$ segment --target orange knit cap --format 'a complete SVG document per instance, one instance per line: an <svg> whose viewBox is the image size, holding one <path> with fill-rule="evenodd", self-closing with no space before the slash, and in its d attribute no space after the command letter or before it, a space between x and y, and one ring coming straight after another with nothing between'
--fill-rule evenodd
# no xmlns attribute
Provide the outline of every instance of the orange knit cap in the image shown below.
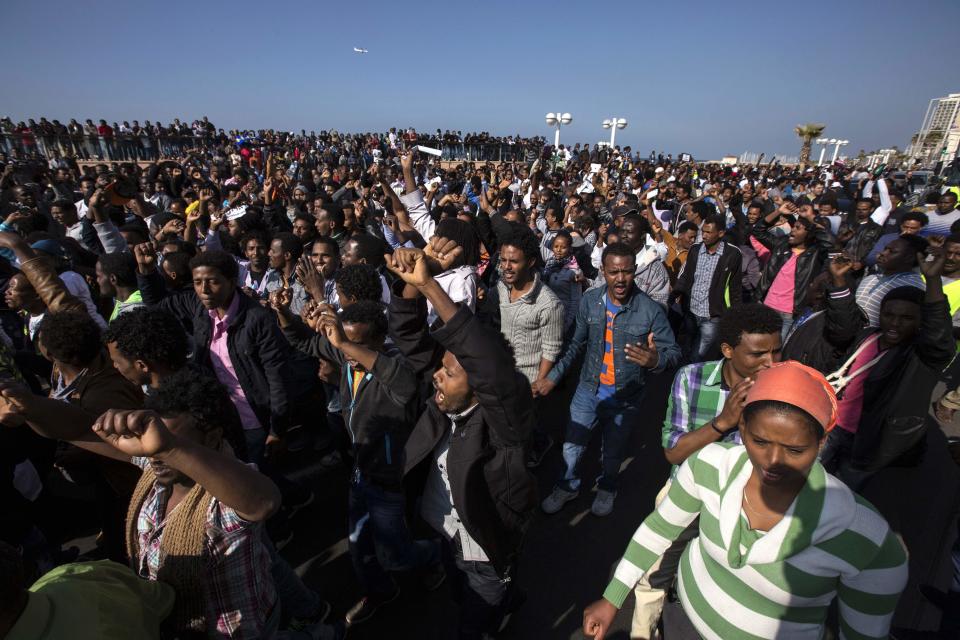
<svg viewBox="0 0 960 640"><path fill-rule="evenodd" d="M769 368L761 371L756 376L756 381L747 393L746 404L764 400L774 400L792 405L804 410L820 423L827 433L836 425L838 410L836 394L826 379L819 371L795 361L785 361L773 365Z"/></svg>

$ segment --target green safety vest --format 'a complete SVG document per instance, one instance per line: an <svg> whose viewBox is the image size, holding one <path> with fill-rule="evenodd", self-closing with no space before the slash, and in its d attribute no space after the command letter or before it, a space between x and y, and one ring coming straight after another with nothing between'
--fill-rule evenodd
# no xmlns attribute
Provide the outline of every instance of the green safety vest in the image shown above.
<svg viewBox="0 0 960 640"><path fill-rule="evenodd" d="M112 322L118 317L125 307L129 306L142 304L143 303L141 291L137 290L131 294L129 298L123 301L116 300L115 304L108 322Z"/></svg>
<svg viewBox="0 0 960 640"><path fill-rule="evenodd" d="M944 294L947 298L949 308L949 312L951 316L955 315L960 308L960 278L950 283L943 285L943 290ZM956 345L958 353L960 351L960 341L957 341ZM925 277L921 276L924 281L925 283Z"/></svg>

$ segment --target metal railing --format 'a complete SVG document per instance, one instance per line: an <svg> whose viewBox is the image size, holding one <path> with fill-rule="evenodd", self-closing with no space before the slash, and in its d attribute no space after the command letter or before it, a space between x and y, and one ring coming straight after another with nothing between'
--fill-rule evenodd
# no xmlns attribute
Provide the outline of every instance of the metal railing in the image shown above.
<svg viewBox="0 0 960 640"><path fill-rule="evenodd" d="M185 154L191 150L207 146L213 141L213 137L174 134L161 136L127 135L104 136L84 134L72 135L68 134L46 135L11 133L3 133L0 137L0 151L4 151L9 157L22 158L40 157L48 160L69 157L84 161L148 161L170 158Z"/></svg>
<svg viewBox="0 0 960 640"><path fill-rule="evenodd" d="M105 136L84 134L50 135L3 133L0 137L0 149L10 157L23 159L38 157L46 160L73 157L80 161L143 162L170 159L212 146L215 142L221 145L226 141L209 136L179 135L123 135ZM527 142L516 143L496 142L442 143L423 141L424 145L438 148L442 151L441 159L445 161L494 162L506 162L523 161L529 148L534 148L539 154L540 144ZM306 146L310 144L309 140L299 139L297 143Z"/></svg>

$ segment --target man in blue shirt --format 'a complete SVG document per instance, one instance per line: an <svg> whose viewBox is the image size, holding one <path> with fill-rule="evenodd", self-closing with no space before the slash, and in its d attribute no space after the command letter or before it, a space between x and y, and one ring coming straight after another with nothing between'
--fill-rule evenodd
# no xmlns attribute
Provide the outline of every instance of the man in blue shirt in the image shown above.
<svg viewBox="0 0 960 640"><path fill-rule="evenodd" d="M564 476L541 505L546 513L553 514L579 495L580 483L578 467L596 425L601 425L603 436L602 473L591 512L603 517L612 511L620 468L633 423L637 420L648 369L657 373L678 364L680 352L662 307L639 289L634 282L636 251L621 243L614 243L603 250L602 263L605 285L584 293L578 312L575 333L565 354L545 379L537 381L533 388L535 395L545 395L551 392L579 358L585 355L578 386L570 406L571 417L563 446Z"/></svg>

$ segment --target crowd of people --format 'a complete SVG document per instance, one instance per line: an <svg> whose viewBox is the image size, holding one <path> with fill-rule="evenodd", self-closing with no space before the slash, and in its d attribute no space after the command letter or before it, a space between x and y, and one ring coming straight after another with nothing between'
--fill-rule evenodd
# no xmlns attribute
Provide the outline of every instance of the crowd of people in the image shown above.
<svg viewBox="0 0 960 640"><path fill-rule="evenodd" d="M225 133L203 119L190 126L24 123L7 121L0 184L0 411L5 518L0 526L0 637L57 639L86 625L93 637L341 638L398 597L397 572L413 572L428 592L446 583L459 607L459 638L497 638L526 597L515 579L528 530L592 491L591 514L636 523L636 533L583 616L583 633L602 640L632 591L635 598L631 637L886 638L892 627L957 629L959 474L942 429L960 406L954 362L960 338L960 215L954 189L911 209L892 173L852 167L721 166L609 147L552 148L535 139L391 130L385 134ZM323 467L348 467L347 523L321 523L344 531L362 598L341 616L297 575L282 553L294 514L312 500L311 489L287 477L278 463L287 452L306 450ZM663 454L672 467L647 518L615 508L635 429L662 431ZM43 512L52 477L89 488L97 496L97 550L78 560ZM641 413L641 402L659 377L673 379L662 424ZM537 479L551 455L563 464L548 493L538 496ZM584 459L600 440L600 477L583 477ZM660 620L665 604L679 599L683 616L669 629ZM471 160L447 163L418 144ZM90 615L102 598L113 598L110 614Z"/></svg>
<svg viewBox="0 0 960 640"><path fill-rule="evenodd" d="M430 146L446 160L493 161L523 160L529 153L538 154L544 143L543 137L524 138L519 135L495 136L487 132L440 131L419 133L413 128L392 128L384 133L341 134L336 131L284 132L269 130L226 130L216 128L207 117L187 123L176 118L168 124L146 120L141 124L138 120L108 123L105 119L87 119L81 124L76 118L65 124L56 119L44 119L15 122L6 117L0 119L0 147L10 158L38 156L50 160L73 157L85 161L150 161L173 158L191 151L231 143L238 143L249 148L258 148L275 144L296 144L303 154L331 152L349 158L350 162L372 162L373 158L401 144Z"/></svg>

